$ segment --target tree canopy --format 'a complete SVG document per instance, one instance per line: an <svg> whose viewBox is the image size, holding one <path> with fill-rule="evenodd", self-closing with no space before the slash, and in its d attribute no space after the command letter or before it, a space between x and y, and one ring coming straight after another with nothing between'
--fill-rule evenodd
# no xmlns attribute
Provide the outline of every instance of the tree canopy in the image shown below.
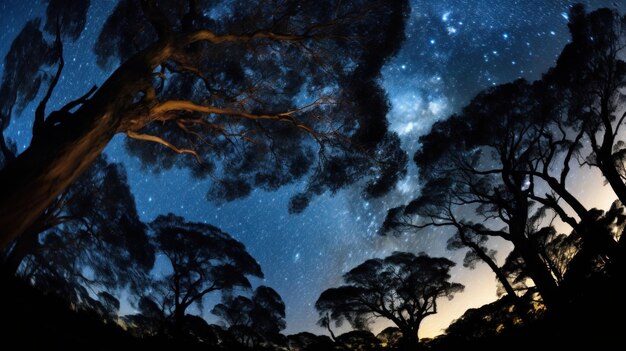
<svg viewBox="0 0 626 351"><path fill-rule="evenodd" d="M359 181L367 196L381 196L404 174L407 158L396 135L388 131L388 102L379 82L381 68L398 50L403 37L409 2L372 0L344 1L175 1L123 0L116 5L93 46L99 66L113 71L105 82L63 106L56 106L46 115L49 100L64 73L63 46L66 41L79 40L89 2L81 1L78 5L62 1L50 1L43 30L41 18L29 22L13 44L5 60L1 107L3 129L12 115L37 98L40 89L46 90L34 116L32 144L0 170L0 183L12 185L0 195L0 246L4 247L26 230L49 204L87 169L115 134L125 133L129 152L140 157L146 167L156 171L177 167L189 168L196 177L213 177L207 198L217 201L229 201L248 195L255 187L271 191L300 179L309 179L289 205L292 212L302 211L314 195L336 191ZM42 68L57 67L54 75L41 74Z"/></svg>
<svg viewBox="0 0 626 351"><path fill-rule="evenodd" d="M148 292L170 315L174 323L180 325L187 309L193 305L201 307L204 296L211 292L231 289L236 287L247 288L251 287L247 276L264 277L261 268L254 258L247 252L244 245L219 229L209 224L188 222L184 218L171 214L158 216L150 225L156 251L166 258L171 266L171 272L164 274Z"/></svg>
<svg viewBox="0 0 626 351"><path fill-rule="evenodd" d="M285 305L280 296L275 290L267 286L262 285L256 288L252 297L238 296L234 297L228 294L223 295L222 302L214 307L210 312L219 317L233 334L238 338L240 343L252 346L258 345L259 341L277 341L282 330L286 328L285 315Z"/></svg>
<svg viewBox="0 0 626 351"><path fill-rule="evenodd" d="M405 252L396 252L383 259L369 259L343 275L346 285L325 290L320 296L315 305L322 319L331 318L324 323L330 323L330 319L339 325L344 321L349 322L354 328L361 329L365 328L377 318L389 319L402 331L407 347L414 347L418 341L418 330L423 319L438 312L437 300L443 297L450 299L458 292L462 291L464 286L458 283L450 282L450 269L456 264L445 258L431 257L424 254L416 255Z"/></svg>

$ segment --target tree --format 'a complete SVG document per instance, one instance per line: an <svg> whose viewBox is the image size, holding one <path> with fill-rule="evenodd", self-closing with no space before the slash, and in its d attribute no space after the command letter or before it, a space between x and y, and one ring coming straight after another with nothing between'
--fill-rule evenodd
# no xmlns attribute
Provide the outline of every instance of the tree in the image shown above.
<svg viewBox="0 0 626 351"><path fill-rule="evenodd" d="M214 307L211 311L211 313L221 318L233 333L238 335L239 342L246 345L251 344L251 346L258 344L258 336L268 341L277 341L280 333L286 327L285 316L285 305L280 296L274 289L266 286L260 286L256 288L251 299L243 296L233 297L229 295L223 295L222 302Z"/></svg>
<svg viewBox="0 0 626 351"><path fill-rule="evenodd" d="M88 299L89 294L85 288L112 291L129 288L134 291L142 286L154 262L154 254L146 232L146 227L140 220L128 185L124 168L119 164L110 163L102 156L96 160L91 168L84 174L53 203L31 228L14 243L5 254L5 263L8 270L19 275L43 289L52 290L76 303Z"/></svg>
<svg viewBox="0 0 626 351"><path fill-rule="evenodd" d="M347 320L354 328L363 329L376 318L384 318L393 322L403 333L405 349L415 349L418 345L418 330L423 319L430 315L437 313L437 300L442 297L452 298L454 294L463 290L463 285L449 281L450 277L449 271L455 264L446 258L433 258L424 254L416 255L404 252L396 252L383 259L370 259L349 271L343 277L346 285L325 290L316 303L316 308L323 319L328 314L338 325Z"/></svg>
<svg viewBox="0 0 626 351"><path fill-rule="evenodd" d="M542 136L541 110L531 85L522 80L485 90L475 97L462 112L434 125L430 133L420 138L422 148L416 152L414 159L420 170L420 175L426 184L421 195L407 205L389 211L383 230L395 229L411 230L437 226L449 226L457 231L450 243L451 248L463 246L471 248L465 262L471 266L477 257L487 263L511 296L517 295L493 259L493 255L485 245L488 237L500 237L513 243L519 250L535 282L547 303L557 302L556 285L528 238L529 233L534 229L529 220L533 210L530 195L534 189L529 181L529 161L536 154L537 138ZM478 218L482 219L482 223L476 223Z"/></svg>
<svg viewBox="0 0 626 351"><path fill-rule="evenodd" d="M193 305L201 307L204 296L215 291L231 289L236 287L251 288L247 276L264 277L261 268L254 258L247 252L244 245L219 229L208 224L188 222L183 218L172 214L158 216L150 225L156 250L168 260L172 270L157 281L153 292L155 300L167 311L172 319L175 328L180 328L186 310Z"/></svg>
<svg viewBox="0 0 626 351"><path fill-rule="evenodd" d="M303 332L287 336L289 350L306 351L316 351L339 350L334 344L332 340L328 336L318 335L313 334L308 332Z"/></svg>
<svg viewBox="0 0 626 351"><path fill-rule="evenodd" d="M424 185L419 196L412 200L409 204L390 209L379 231L381 235L393 234L397 235L420 232L432 227L451 227L455 233L448 239L447 248L451 250L469 249L466 253L463 265L473 270L479 261L486 263L493 272L503 288L514 300L518 300L517 293L507 279L506 275L498 265L495 259L496 251L487 247L487 243L490 236L498 236L500 230L491 230L485 226L465 219L458 219L457 211L461 207L455 198L462 190L455 181L453 173L447 173L445 177L431 179Z"/></svg>
<svg viewBox="0 0 626 351"><path fill-rule="evenodd" d="M255 291L252 300L254 306L251 312L252 328L258 332L269 340L276 340L280 332L286 328L285 313L285 305L280 295L272 288L265 286L259 286Z"/></svg>
<svg viewBox="0 0 626 351"><path fill-rule="evenodd" d="M484 245L487 238L496 236L511 241L514 246L515 260L537 286L546 304L556 306L560 301L558 289L565 267L556 267L546 248L538 238L550 231L551 221L542 222L550 210L574 230L574 237L581 237L585 242L594 243L595 254L606 257L615 254L617 244L607 230L597 230L597 222L602 216L596 209L588 209L573 195L567 182L573 165L577 160L583 164L597 159L599 141L591 139L603 136L611 146L603 146L607 150L615 149L610 139L616 137L599 131L612 130L615 135L623 119L616 121L615 116L603 121L602 115L611 116L617 105L623 65L616 55L623 47L623 20L613 11L602 9L587 16L579 5L572 8L570 27L573 41L564 50L555 68L551 69L540 81L530 84L522 80L485 90L475 97L462 112L434 125L431 133L419 139L423 146L414 157L426 186L418 197L407 205L390 210L382 231L413 231L435 226L451 226L457 231L449 246L470 248L466 264L478 257L490 266L509 295L515 294L513 288ZM591 144L592 156L582 156L587 142ZM570 248L566 245L560 255L571 256ZM476 224L476 217L484 219L484 223ZM594 111L588 117L584 111Z"/></svg>
<svg viewBox="0 0 626 351"><path fill-rule="evenodd" d="M241 1L232 2L121 0L106 21L94 46L99 65L116 69L100 87L94 88L81 97L46 115L47 104L63 72L63 39L77 39L84 24L88 0L79 5L63 1L50 1L45 30L56 35L52 45L41 30L41 20L30 21L15 43L6 58L3 85L2 121L4 126L14 111L34 100L43 82L49 83L35 115L31 145L0 171L0 184L6 185L0 195L0 248L4 248L29 227L54 200L88 168L116 133L123 133L129 138L128 149L154 171L178 166L190 169L195 176L216 178L208 192L210 200L227 201L247 195L254 187L273 190L307 176L309 184L291 202L291 211L302 211L313 195L335 191L363 179L366 195L377 196L386 192L404 173L406 158L396 135L388 132L386 117L388 106L378 80L381 68L400 46L409 6L407 0ZM51 65L57 68L52 78L39 73Z"/></svg>
<svg viewBox="0 0 626 351"><path fill-rule="evenodd" d="M626 80L626 63L621 59L626 45L626 17L621 17L616 10L602 9L587 14L582 4L571 7L569 26L572 39L559 56L556 67L548 73L544 79L559 88L564 113L557 115L563 124L570 126L581 132L582 136L571 141L580 148L587 145L589 154L581 156L581 163L599 169L622 203L626 203L626 174L624 166L626 151L624 147L623 133L619 133L626 119L626 114L621 111L621 105L625 95L621 89Z"/></svg>

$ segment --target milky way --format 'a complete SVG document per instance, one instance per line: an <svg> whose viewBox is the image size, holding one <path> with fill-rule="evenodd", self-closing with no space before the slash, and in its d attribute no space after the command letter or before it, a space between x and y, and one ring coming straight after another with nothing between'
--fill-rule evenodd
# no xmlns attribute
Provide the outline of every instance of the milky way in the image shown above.
<svg viewBox="0 0 626 351"><path fill-rule="evenodd" d="M281 294L287 305L287 333L303 331L324 332L315 326L317 316L313 306L321 291L341 282L341 273L368 258L385 256L396 249L447 256L459 262L464 253L445 251L446 233L431 232L409 237L378 237L376 232L388 208L408 201L420 190L413 166L407 178L400 182L393 193L381 199L368 202L360 198L357 190L345 190L333 196L317 197L302 215L288 215L287 204L290 194L302 188L302 184L296 184L272 193L256 191L248 198L219 206L206 201L207 184L190 178L186 170L173 170L156 175L141 169L140 161L127 155L123 146L123 137L117 136L105 151L110 160L124 163L141 218L147 222L160 214L172 212L193 221L202 221L218 226L243 242L265 271L265 280L256 282L272 286ZM401 51L384 69L383 80L391 104L390 121L393 130L399 133L407 151L413 153L418 146L417 137L429 131L431 124L452 114L483 88L519 78L536 79L552 64L568 40L567 13L572 2L539 0L501 1L490 0L422 1L416 0L407 27L407 39ZM97 67L91 49L100 27L114 5L108 1L92 1L86 30L78 41L65 47L66 71L49 106L58 106L83 94L94 84L101 84L110 72L104 72ZM473 272L457 266L453 277L467 286L466 291L450 303L441 306L439 314L425 320L421 337L437 334L469 307L475 307L495 299L495 279L489 271L480 267ZM0 5L3 15L0 19L0 55L4 57L12 40L27 20L44 14L44 4L12 0L3 0ZM20 152L29 144L34 105L28 107L21 118L14 118L5 135L17 142ZM622 14L626 11L626 3L609 1L585 1L589 10L599 7L617 7ZM207 310L202 314L210 321L214 321ZM502 252L508 247L496 242Z"/></svg>

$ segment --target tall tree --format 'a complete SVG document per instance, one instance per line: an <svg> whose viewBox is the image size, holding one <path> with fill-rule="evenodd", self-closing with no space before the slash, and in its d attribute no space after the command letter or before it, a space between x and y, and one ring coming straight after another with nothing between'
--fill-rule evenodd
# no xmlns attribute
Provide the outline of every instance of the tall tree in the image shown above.
<svg viewBox="0 0 626 351"><path fill-rule="evenodd" d="M603 173L615 173L622 165L617 132L626 115L619 120L615 114L621 94L619 88L626 72L626 66L617 58L624 44L624 20L613 11L604 9L587 15L581 6L573 6L570 16L571 42L564 50L557 63L541 80L531 84L521 80L487 90L478 95L461 113L435 125L430 133L420 139L423 146L414 158L426 183L421 195L409 204L390 210L383 230L413 230L436 226L453 226L457 231L451 245L461 244L471 249L469 259L479 257L492 268L510 295L514 291L483 245L486 237L499 236L513 243L517 260L537 286L548 304L558 303L558 287L565 267L556 267L538 238L552 229L542 228L541 219L548 208L573 229L598 255L606 257L616 252L617 243L607 230L598 230L598 224L604 216L595 209L588 209L572 192L568 180L575 161L600 167ZM620 183L609 181L618 194ZM476 224L476 217L486 220L483 224ZM563 255L571 254L565 246ZM598 162L603 158L615 161ZM603 150L609 154L597 156Z"/></svg>
<svg viewBox="0 0 626 351"><path fill-rule="evenodd" d="M582 136L571 140L587 153L582 156L581 163L599 169L622 203L626 203L626 174L624 164L626 152L622 129L626 120L626 114L622 109L622 102L625 96L622 88L626 80L626 64L622 59L626 45L626 17L621 17L616 10L600 9L588 14L581 4L571 7L569 26L572 40L564 49L558 59L556 67L543 78L549 83L559 87L563 110L558 116L564 125L570 126L581 132Z"/></svg>
<svg viewBox="0 0 626 351"><path fill-rule="evenodd" d="M471 258L479 257L491 267L512 296L513 292L495 265L484 245L486 237L499 237L511 242L523 258L528 271L547 304L554 305L559 303L557 284L547 268L540 254L529 238L542 225L541 216L533 217L537 210L534 206L535 185L530 174L534 169L533 161L538 153L538 142L545 134L542 107L533 86L522 80L485 90L475 97L462 112L434 125L430 133L420 138L423 147L416 152L414 159L420 170L420 175L429 187L424 189L424 194L408 205L391 211L386 222L388 228L418 215L418 221L413 227L438 226L447 225L457 229L457 242L471 248Z"/></svg>
<svg viewBox="0 0 626 351"><path fill-rule="evenodd" d="M450 277L449 271L455 264L446 258L433 258L424 254L416 255L404 252L396 252L383 259L370 259L349 271L343 277L346 285L325 290L315 304L321 318L328 316L338 324L346 321L359 330L364 328L376 318L385 318L394 323L402 332L406 349L414 349L419 345L418 330L424 318L437 312L437 300L443 297L452 298L454 294L463 290L463 285L449 281Z"/></svg>
<svg viewBox="0 0 626 351"><path fill-rule="evenodd" d="M171 273L167 273L157 281L157 287L153 291L154 297L169 313L176 328L180 327L187 309L193 305L201 307L204 297L209 293L238 287L245 288L250 288L250 282L246 276L264 277L261 268L254 258L247 252L244 245L219 229L208 224L188 222L183 218L172 214L158 216L150 225L154 239L156 250L166 258L171 266Z"/></svg>
<svg viewBox="0 0 626 351"><path fill-rule="evenodd" d="M391 234L396 235L419 233L434 227L449 227L454 231L453 235L448 239L447 248L453 250L467 249L463 264L467 268L473 269L479 261L486 263L493 272L503 288L512 299L521 303L514 288L509 282L506 275L498 265L495 258L496 251L487 246L489 238L495 236L499 236L500 229L490 229L486 226L467 219L455 212L462 212L461 202L456 201L455 198L462 190L455 181L454 174L449 173L444 177L429 180L422 188L420 195L409 203L389 210L379 232L383 235Z"/></svg>
<svg viewBox="0 0 626 351"><path fill-rule="evenodd" d="M254 307L251 312L252 328L270 340L276 340L280 332L286 328L285 316L286 317L285 305L280 295L272 288L265 286L259 286L255 291L252 300Z"/></svg>
<svg viewBox="0 0 626 351"><path fill-rule="evenodd" d="M63 72L63 38L78 38L89 2L50 1L46 29L56 32L55 42L50 44L42 33L40 20L30 21L23 35L24 49L11 50L6 59L2 99L9 98L2 106L3 125L10 116L14 105L21 106L35 99L44 80L48 85L33 122L33 138L29 147L0 171L0 249L4 247L32 225L50 203L85 171L117 133L123 133L129 138L128 149L153 170L184 166L200 177L212 176L216 178L208 192L210 199L226 201L245 196L255 187L271 190L308 176L308 185L292 200L291 211L302 211L314 195L340 189L359 180L366 180L365 193L373 197L385 193L404 172L406 158L397 136L388 132L386 117L388 106L378 78L382 67L397 51L403 36L409 1L358 0L180 1L120 0L106 21L94 47L98 62L102 67L117 68L100 87L46 115L47 103ZM51 80L40 77L40 68L56 64L57 70Z"/></svg>

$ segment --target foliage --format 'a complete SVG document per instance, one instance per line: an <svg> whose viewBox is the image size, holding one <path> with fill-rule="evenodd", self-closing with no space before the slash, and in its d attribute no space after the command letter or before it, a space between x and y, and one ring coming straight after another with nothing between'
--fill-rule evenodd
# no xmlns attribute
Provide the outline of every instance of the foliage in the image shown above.
<svg viewBox="0 0 626 351"><path fill-rule="evenodd" d="M184 218L171 214L159 216L149 225L157 252L167 259L171 267L171 272L165 273L157 280L154 287L148 293L153 295L153 299L173 318L175 324L180 324L188 307L195 305L201 308L203 299L206 294L216 291L227 290L237 287L250 288L250 283L247 276L264 277L261 268L254 258L247 252L244 245L219 229L209 224L188 222Z"/></svg>
<svg viewBox="0 0 626 351"><path fill-rule="evenodd" d="M396 252L383 259L370 259L349 271L343 277L346 284L337 288L331 288L323 291L315 305L322 319L328 315L339 326L344 321L349 322L351 326L357 329L364 329L377 318L386 318L400 328L405 339L417 342L417 332L424 317L437 313L437 299L444 297L450 299L458 292L463 291L463 285L449 281L450 277L449 270L455 264L446 258L434 258L424 254L416 255L404 252Z"/></svg>

